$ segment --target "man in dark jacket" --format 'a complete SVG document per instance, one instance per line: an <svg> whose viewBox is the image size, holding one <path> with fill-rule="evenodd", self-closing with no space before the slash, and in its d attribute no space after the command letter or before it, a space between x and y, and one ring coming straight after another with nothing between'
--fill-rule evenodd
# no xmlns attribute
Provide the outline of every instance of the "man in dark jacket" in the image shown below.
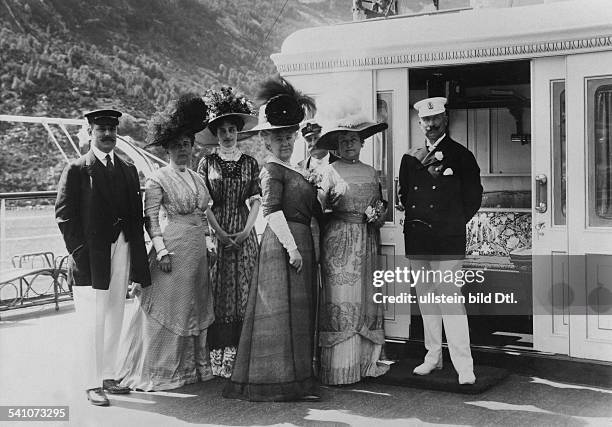
<svg viewBox="0 0 612 427"><path fill-rule="evenodd" d="M83 371L79 373L87 384L87 396L92 404L102 406L109 405L105 392L122 394L131 391L117 385L114 376L115 359L121 331L127 286L130 280L145 286L150 285L150 276L144 242L142 202L137 170L133 165L122 160L114 151L116 143L116 131L121 113L115 110L96 110L85 115L89 123L91 148L89 152L67 166L64 170L60 179L55 209L57 222L69 253L68 271L69 281L72 285L78 320L83 333L78 345L87 353L83 355L85 366Z"/></svg>
<svg viewBox="0 0 612 427"><path fill-rule="evenodd" d="M425 146L413 148L402 159L399 175L400 188L399 193L401 202L405 209L404 232L406 253L413 271L422 271L423 275L415 284L424 326L425 346L428 352L423 363L413 370L416 375L426 375L442 366L442 324L445 330L452 362L457 372L459 384L473 384L475 380L471 355L468 325L464 305L454 297L461 296L460 287L454 285L454 280L461 269L466 247L466 224L479 209L483 190L480 181L480 170L474 157L469 150L446 135L448 121L445 109L446 99L441 97L423 99L414 105L419 115L419 124L426 137Z"/></svg>

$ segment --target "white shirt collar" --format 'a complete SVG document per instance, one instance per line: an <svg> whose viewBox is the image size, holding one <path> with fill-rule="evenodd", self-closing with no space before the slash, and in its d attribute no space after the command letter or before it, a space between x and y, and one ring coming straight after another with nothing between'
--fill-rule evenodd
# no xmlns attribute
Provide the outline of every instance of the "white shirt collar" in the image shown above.
<svg viewBox="0 0 612 427"><path fill-rule="evenodd" d="M106 158L107 154L110 155L112 164L114 165L115 163L114 154L114 150L112 150L108 153L106 153L97 148L95 145L91 144L91 148L94 154L102 164L106 166Z"/></svg>
<svg viewBox="0 0 612 427"><path fill-rule="evenodd" d="M434 144L432 144L428 141L430 140L426 140L426 145L428 149L428 151L433 151L435 148L440 142L440 141L446 137L446 133L444 133L439 139L438 138Z"/></svg>

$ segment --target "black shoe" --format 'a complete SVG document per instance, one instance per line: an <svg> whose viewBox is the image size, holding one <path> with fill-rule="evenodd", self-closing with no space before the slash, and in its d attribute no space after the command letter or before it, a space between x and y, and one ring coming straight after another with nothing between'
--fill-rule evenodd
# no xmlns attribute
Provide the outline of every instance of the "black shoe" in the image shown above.
<svg viewBox="0 0 612 427"><path fill-rule="evenodd" d="M105 379L102 386L103 390L111 394L129 394L131 390L129 387L124 387L120 386L116 380L112 379Z"/></svg>
<svg viewBox="0 0 612 427"><path fill-rule="evenodd" d="M102 388L95 388L86 390L87 397L91 404L97 406L109 406L110 403L107 397Z"/></svg>

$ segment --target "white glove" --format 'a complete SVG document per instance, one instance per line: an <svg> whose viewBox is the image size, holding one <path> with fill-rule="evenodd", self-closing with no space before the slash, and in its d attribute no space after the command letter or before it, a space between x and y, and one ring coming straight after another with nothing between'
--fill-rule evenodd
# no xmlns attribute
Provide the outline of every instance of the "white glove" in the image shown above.
<svg viewBox="0 0 612 427"><path fill-rule="evenodd" d="M283 212L280 210L272 213L264 217L264 218L268 223L270 227L288 253L297 249L297 246L292 235L285 217Z"/></svg>

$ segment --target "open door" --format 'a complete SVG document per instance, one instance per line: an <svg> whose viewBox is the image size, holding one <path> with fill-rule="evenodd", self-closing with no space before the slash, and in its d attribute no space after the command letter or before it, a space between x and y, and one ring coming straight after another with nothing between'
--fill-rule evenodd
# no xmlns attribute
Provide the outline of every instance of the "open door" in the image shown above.
<svg viewBox="0 0 612 427"><path fill-rule="evenodd" d="M408 150L408 69L395 69L391 70L380 70L376 72L375 89L376 120L385 121L389 124L388 130L375 136L373 140L373 165L379 172L383 190L383 197L388 200L389 206L386 224L381 228L381 268L387 270L403 269L409 265L404 255L403 221L404 213L394 208L398 203L397 189L400 163L403 155ZM408 340L409 336L411 314L410 305L406 303L385 304L385 334L388 339ZM410 286L404 283L389 283L384 290L384 294L397 296L410 293Z"/></svg>
<svg viewBox="0 0 612 427"><path fill-rule="evenodd" d="M569 267L568 246L566 161L567 157L566 118L566 85L565 58L561 57L535 59L532 63L532 167L533 185L532 189L533 223L532 253L533 257L533 330L534 349L554 353L569 354Z"/></svg>

